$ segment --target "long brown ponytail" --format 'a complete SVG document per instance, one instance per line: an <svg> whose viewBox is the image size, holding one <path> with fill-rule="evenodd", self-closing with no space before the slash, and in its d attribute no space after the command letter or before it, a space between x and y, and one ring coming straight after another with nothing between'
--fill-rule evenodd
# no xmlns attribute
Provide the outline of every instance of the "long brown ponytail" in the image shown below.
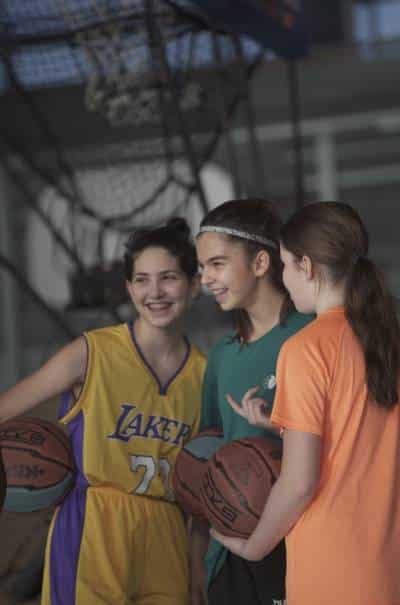
<svg viewBox="0 0 400 605"><path fill-rule="evenodd" d="M363 348L366 361L368 389L378 403L388 408L398 402L398 378L400 370L400 331L393 297L390 295L383 276L372 261L368 258L361 256L355 260L347 282L345 300L346 315Z"/></svg>
<svg viewBox="0 0 400 605"><path fill-rule="evenodd" d="M334 202L321 202L306 206L295 214L284 226L281 231L281 240L284 247L297 257L308 256L314 264L324 266L332 283L345 283L345 298L344 303L346 316L363 349L365 359L367 384L369 392L376 402L383 407L392 408L399 400L398 393L400 369L400 327L394 300L381 273L371 259L367 257L369 244L368 235L357 212L350 205Z"/></svg>

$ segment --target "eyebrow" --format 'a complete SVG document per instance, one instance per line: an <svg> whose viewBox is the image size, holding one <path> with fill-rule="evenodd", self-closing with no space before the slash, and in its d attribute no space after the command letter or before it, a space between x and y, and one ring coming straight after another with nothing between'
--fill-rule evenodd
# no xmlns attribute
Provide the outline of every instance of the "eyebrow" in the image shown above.
<svg viewBox="0 0 400 605"><path fill-rule="evenodd" d="M156 275L163 275L171 273L180 274L183 272L177 269L166 269L156 273L158 274ZM134 273L134 277L139 276L146 276L150 275L150 273L141 271L142 272L138 272Z"/></svg>
<svg viewBox="0 0 400 605"><path fill-rule="evenodd" d="M217 255L212 257L211 257L206 260L205 264L208 264L214 262L218 260L226 260L228 256L224 255ZM203 268L204 264L199 262L199 266Z"/></svg>

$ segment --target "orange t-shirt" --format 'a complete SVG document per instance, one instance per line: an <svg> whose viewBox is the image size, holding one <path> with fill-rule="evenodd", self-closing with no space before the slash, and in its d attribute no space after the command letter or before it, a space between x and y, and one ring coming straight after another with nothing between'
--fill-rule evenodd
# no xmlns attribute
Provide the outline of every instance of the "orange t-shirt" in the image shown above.
<svg viewBox="0 0 400 605"><path fill-rule="evenodd" d="M334 308L323 314L287 341L281 349L277 369L277 388L271 420L281 427L321 435L322 444L320 480L316 496L286 537L287 551L287 605L400 605L400 405L388 411L369 399L366 386L364 357L358 341L345 317L343 308Z"/></svg>

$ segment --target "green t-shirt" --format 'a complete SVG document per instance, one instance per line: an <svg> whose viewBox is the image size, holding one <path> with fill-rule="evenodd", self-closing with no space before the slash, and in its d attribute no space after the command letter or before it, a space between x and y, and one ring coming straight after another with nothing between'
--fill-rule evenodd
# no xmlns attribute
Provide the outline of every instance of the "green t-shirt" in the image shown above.
<svg viewBox="0 0 400 605"><path fill-rule="evenodd" d="M226 400L225 394L229 393L239 403L247 390L252 387L259 386L258 396L263 397L272 407L276 383L275 379L277 358L282 344L290 337L310 322L314 317L293 311L282 325L277 325L259 339L241 347L239 342L233 339L231 334L221 339L210 351L203 384L201 430L211 427L218 427L224 431L224 442L251 436L259 436L265 434L266 430L249 424L246 420L234 412ZM208 579L209 583L220 570L226 558L227 550L219 543L212 540L205 558Z"/></svg>

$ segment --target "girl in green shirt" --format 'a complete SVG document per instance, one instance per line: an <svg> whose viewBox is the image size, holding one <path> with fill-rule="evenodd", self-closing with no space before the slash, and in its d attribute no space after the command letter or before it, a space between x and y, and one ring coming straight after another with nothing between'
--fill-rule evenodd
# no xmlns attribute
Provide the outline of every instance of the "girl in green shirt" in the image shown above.
<svg viewBox="0 0 400 605"><path fill-rule="evenodd" d="M202 221L196 243L203 284L214 296L222 310L236 312L236 330L219 341L210 352L203 388L202 409L202 429L213 426L223 429L225 441L251 436L265 435L265 429L249 425L245 419L233 412L227 400L230 396L240 402L244 397L262 399L266 412L272 405L275 389L275 369L279 350L286 339L306 325L312 318L295 311L282 282L282 267L279 254L279 236L280 222L270 202L260 199L246 199L226 202L210 212ZM286 564L285 549L283 541L261 562L249 562L227 551L220 543L213 541L208 545L208 528L196 520L193 525L192 554L192 605L198 605L208 600L209 605L221 605L244 602L248 605L284 605ZM208 548L203 567L202 559L206 544ZM271 428L270 434L279 439Z"/></svg>

